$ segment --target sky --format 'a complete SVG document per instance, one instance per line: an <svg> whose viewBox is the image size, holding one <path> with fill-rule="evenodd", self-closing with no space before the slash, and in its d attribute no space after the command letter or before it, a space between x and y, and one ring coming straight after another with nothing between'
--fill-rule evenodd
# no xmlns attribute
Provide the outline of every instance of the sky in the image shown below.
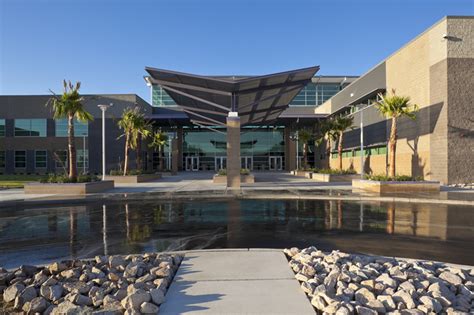
<svg viewBox="0 0 474 315"><path fill-rule="evenodd" d="M403 45L446 15L474 15L474 0L228 0L0 0L0 95L49 94L49 89L60 93L63 79L82 82L82 94L136 93L149 102L150 94L143 79L146 66L206 75L258 75L320 65L319 75L362 75Z"/></svg>

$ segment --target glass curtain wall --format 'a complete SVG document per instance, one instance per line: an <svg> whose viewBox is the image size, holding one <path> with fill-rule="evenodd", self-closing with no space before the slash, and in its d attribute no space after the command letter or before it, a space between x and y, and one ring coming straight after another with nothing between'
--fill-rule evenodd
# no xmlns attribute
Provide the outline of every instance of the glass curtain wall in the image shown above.
<svg viewBox="0 0 474 315"><path fill-rule="evenodd" d="M241 161L243 167L255 170L279 170L284 169L284 153L285 149L284 136L284 127L243 127L241 135ZM186 163L191 161L190 157L198 157L199 170L210 171L225 167L225 160L227 154L225 128L217 128L225 134L206 129L195 127L185 127L183 130L183 166L186 170ZM275 167L271 167L270 162L277 163ZM273 161L270 157L276 157ZM191 162L195 163L196 159Z"/></svg>

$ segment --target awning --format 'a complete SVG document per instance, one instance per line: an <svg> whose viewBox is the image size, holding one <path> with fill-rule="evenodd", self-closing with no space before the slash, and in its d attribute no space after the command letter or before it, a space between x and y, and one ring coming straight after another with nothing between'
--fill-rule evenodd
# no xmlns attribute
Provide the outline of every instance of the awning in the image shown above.
<svg viewBox="0 0 474 315"><path fill-rule="evenodd" d="M274 122L287 107L291 101L311 79L319 69L319 66L254 77L227 77L203 76L147 67L146 71L150 74L151 83L160 85L189 117L194 124L206 126L224 126L229 112L238 112L240 119L241 125L254 125Z"/></svg>

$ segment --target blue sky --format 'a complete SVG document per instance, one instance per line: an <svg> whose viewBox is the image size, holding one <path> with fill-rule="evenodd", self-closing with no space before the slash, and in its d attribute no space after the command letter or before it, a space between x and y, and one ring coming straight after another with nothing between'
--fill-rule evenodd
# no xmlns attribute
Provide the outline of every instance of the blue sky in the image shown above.
<svg viewBox="0 0 474 315"><path fill-rule="evenodd" d="M127 1L115 0L0 0L0 94L48 94L50 89L60 91L62 78L82 82L82 93L136 93L149 101L149 92L143 80L144 66L149 66L201 74L263 74L316 65L321 65L321 75L361 75L445 15L474 15L474 0L358 0L288 0L284 1L276 0L131 0Z"/></svg>

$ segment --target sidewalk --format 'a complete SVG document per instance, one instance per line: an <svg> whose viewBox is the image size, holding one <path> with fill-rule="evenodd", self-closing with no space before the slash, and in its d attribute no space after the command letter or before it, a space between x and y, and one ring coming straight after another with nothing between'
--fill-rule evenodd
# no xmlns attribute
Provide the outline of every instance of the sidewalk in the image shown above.
<svg viewBox="0 0 474 315"><path fill-rule="evenodd" d="M301 199L333 199L353 201L410 202L474 205L474 190L442 186L440 194L416 194L376 195L369 193L352 192L352 187L350 183L329 183L319 182L281 172L272 173L266 172L256 172L256 184L242 184L241 190L237 193L240 198ZM158 197L163 199L186 198L218 198L233 197L236 193L227 191L225 184L213 184L211 179L214 172L182 172L175 176L165 176L159 181L135 184L116 184L115 189L102 193L84 196L62 195L27 195L23 193L23 189L16 189L0 190L0 204L14 203L24 201L33 202L76 201L98 199L119 199L124 197L145 199Z"/></svg>
<svg viewBox="0 0 474 315"><path fill-rule="evenodd" d="M303 292L289 267L286 259L281 250L255 249L234 250L196 251L187 253L166 295L166 302L160 306L160 314L180 314L184 313L199 314L315 314L313 308Z"/></svg>

